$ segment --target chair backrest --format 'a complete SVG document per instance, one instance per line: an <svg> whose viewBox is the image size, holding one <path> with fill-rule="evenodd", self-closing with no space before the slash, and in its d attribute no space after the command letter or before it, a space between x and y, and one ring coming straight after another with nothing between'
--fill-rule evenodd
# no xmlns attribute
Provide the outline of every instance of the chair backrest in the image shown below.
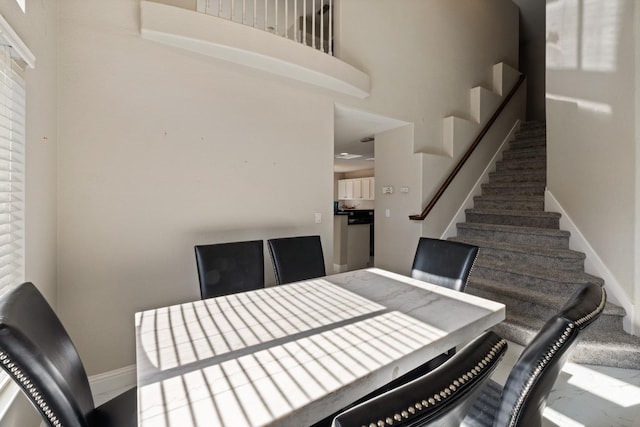
<svg viewBox="0 0 640 427"><path fill-rule="evenodd" d="M471 271L478 253L478 247L460 242L422 237L419 240L413 263L411 275L414 278L460 291L464 291L468 277Z"/></svg>
<svg viewBox="0 0 640 427"><path fill-rule="evenodd" d="M268 240L268 245L275 273L277 284L283 284L325 276L326 274L323 253L320 236L315 235L313 236L305 236L282 238L276 238Z"/></svg>
<svg viewBox="0 0 640 427"><path fill-rule="evenodd" d="M200 287L201 297L203 299L263 288L264 284L264 256L262 239L253 241L248 241L201 245L194 246Z"/></svg>
<svg viewBox="0 0 640 427"><path fill-rule="evenodd" d="M32 283L24 283L20 285L8 287L0 296L0 365L20 387L24 393L50 426L87 427L86 416L95 408L87 376L77 351L62 324L43 296Z"/></svg>
<svg viewBox="0 0 640 427"><path fill-rule="evenodd" d="M490 376L507 350L507 342L492 331L487 331L460 350L457 354L440 366L425 375L347 410L336 417L333 422L332 427L343 427L379 425L396 427L423 426L449 426L460 425L469 407L480 390L482 385Z"/></svg>
<svg viewBox="0 0 640 427"><path fill-rule="evenodd" d="M547 398L560 372L577 342L577 338L584 329L599 317L605 307L606 299L606 292L600 285L593 283L578 288L558 314L549 319L532 341L526 346L517 362L513 367L503 389L502 395L495 418L494 426L498 427L508 426L512 427L519 426L533 427L540 426Z"/></svg>

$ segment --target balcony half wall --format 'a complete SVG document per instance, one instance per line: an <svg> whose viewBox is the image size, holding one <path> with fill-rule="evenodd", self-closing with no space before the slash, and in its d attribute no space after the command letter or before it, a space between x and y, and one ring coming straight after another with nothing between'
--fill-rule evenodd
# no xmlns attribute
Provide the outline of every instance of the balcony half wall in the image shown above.
<svg viewBox="0 0 640 427"><path fill-rule="evenodd" d="M149 1L141 1L141 34L144 38L230 62L254 68L362 99L369 96L370 88L370 79L368 75L337 58L292 40L258 29L202 13Z"/></svg>

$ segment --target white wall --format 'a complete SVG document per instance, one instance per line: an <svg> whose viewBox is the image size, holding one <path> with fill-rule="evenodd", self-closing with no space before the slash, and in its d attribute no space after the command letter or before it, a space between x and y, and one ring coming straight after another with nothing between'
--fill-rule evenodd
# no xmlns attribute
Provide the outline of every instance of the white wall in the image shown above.
<svg viewBox="0 0 640 427"><path fill-rule="evenodd" d="M133 316L139 310L199 299L193 248L195 244L320 233L328 269L332 261L333 143L333 100L276 77L185 52L139 38L139 4L138 0L96 1L68 0L60 4L60 129L59 290L61 315L92 375L135 363ZM265 247L267 279L273 284L272 267ZM321 212L324 222L315 225L314 212Z"/></svg>
<svg viewBox="0 0 640 427"><path fill-rule="evenodd" d="M514 5L506 0L480 5L474 1L407 1L391 20L383 19L390 5L374 0L381 11L367 19L352 13L348 42L341 38L346 60L372 74L372 97L360 101L139 38L139 1L131 0L92 1L68 0L60 4L59 73L59 283L60 313L92 375L134 363L133 315L135 311L199 298L193 254L193 244L300 234L321 234L329 272L332 258L333 146L334 102L413 121L420 130L419 140L437 146L442 116L469 110L469 89L478 84L491 85L492 64L502 61L517 65L517 25L503 18L513 17ZM413 141L403 134L396 140L390 135L388 162L376 155L376 186L385 185L378 179L380 168L411 176L410 194L401 207L394 202L391 216L398 224L375 229L394 237L383 250L377 237L376 265L402 271L411 262L420 226L407 220L408 214L421 211L421 157L410 154ZM374 9L367 1L351 0L342 3L352 11ZM323 224L314 224L314 212L323 213ZM266 259L267 280L273 282L270 261ZM342 11L341 22L346 26L348 14ZM352 31L357 27L365 36Z"/></svg>
<svg viewBox="0 0 640 427"><path fill-rule="evenodd" d="M14 0L0 1L0 12L36 57L36 65L34 69L27 69L24 75L26 83L26 136L25 235L25 270L26 280L33 282L55 308L57 300L56 289L57 257L56 253L57 161L58 136L57 127L57 77L56 62L57 26L56 22L58 9L57 1L27 1L26 14L22 12ZM15 403L3 416L2 426L11 427L37 426L40 421L39 416L23 396L19 394Z"/></svg>
<svg viewBox="0 0 640 427"><path fill-rule="evenodd" d="M375 236L374 240L375 248L375 263L377 267L409 275L421 229L421 223L408 221L408 216L414 214L416 207L421 201L422 175L421 164L423 155L413 153L413 125L407 125L400 128L377 134L375 141L376 165ZM386 186L393 186L394 190L392 194L381 194L381 189ZM407 186L410 191L401 194L400 187Z"/></svg>
<svg viewBox="0 0 640 427"><path fill-rule="evenodd" d="M372 84L370 97L362 101L347 99L339 101L352 107L412 123L410 136L405 128L398 134L376 135L376 234L375 265L401 273L409 272L419 235L440 236L457 208L441 211L440 217L433 213L425 224L409 221L408 216L420 213L431 195L452 167L454 158L410 153L415 152L443 152L443 118L454 115L470 120L470 90L479 84L488 89L493 89L493 65L502 61L516 69L518 65L518 8L509 0L492 2L432 0L407 0L400 2L387 2L380 0L337 0L336 5L336 56L370 74ZM393 196L379 196L381 186L394 185ZM463 147L453 147L458 157L474 138L470 138ZM462 203L466 194L457 194L452 203ZM409 193L399 193L400 186L409 186ZM386 209L390 209L390 217L385 217Z"/></svg>
<svg viewBox="0 0 640 427"><path fill-rule="evenodd" d="M337 0L336 5L336 52L338 57L370 75L372 84L371 96L364 101L345 100L345 104L414 124L415 151L431 151L442 147L442 118L452 115L470 118L470 105L469 90L476 85L492 88L492 68L495 63L503 62L518 69L518 10L511 0L484 2L472 0L405 0L399 3L380 0Z"/></svg>
<svg viewBox="0 0 640 427"><path fill-rule="evenodd" d="M548 188L628 295L638 306L637 263L638 225L637 140L637 99L632 88L638 86L638 73L634 70L638 51L634 34L639 28L633 14L639 3L630 0L598 0L587 2L559 1L547 4L547 51L546 56L548 175Z"/></svg>

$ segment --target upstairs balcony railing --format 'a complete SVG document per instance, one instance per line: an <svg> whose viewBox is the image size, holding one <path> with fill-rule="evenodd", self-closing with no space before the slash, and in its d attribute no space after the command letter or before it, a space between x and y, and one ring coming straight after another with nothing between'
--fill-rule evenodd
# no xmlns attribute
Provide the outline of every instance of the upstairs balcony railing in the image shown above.
<svg viewBox="0 0 640 427"><path fill-rule="evenodd" d="M197 0L197 10L201 12L275 34L319 50L333 56L333 33L332 0Z"/></svg>

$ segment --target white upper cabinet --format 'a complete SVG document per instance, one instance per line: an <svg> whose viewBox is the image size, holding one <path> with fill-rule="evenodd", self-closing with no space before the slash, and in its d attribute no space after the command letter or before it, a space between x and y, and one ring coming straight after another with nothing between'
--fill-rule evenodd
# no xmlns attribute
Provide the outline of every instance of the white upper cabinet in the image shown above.
<svg viewBox="0 0 640 427"><path fill-rule="evenodd" d="M343 200L375 200L375 192L374 177L369 177L367 178L346 179L338 181L338 199Z"/></svg>

